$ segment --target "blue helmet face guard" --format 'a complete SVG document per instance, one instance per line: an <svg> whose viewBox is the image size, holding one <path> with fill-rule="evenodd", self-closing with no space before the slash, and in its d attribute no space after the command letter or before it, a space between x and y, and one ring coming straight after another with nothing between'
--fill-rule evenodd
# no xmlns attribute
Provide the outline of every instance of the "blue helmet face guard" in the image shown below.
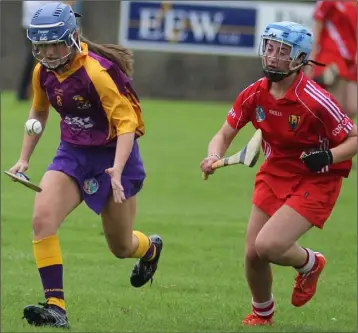
<svg viewBox="0 0 358 333"><path fill-rule="evenodd" d="M80 40L77 31L77 24L76 19L79 15L74 13L71 6L54 2L39 8L37 12L35 13L27 30L27 37L32 41L32 51L35 58L44 66L53 70L65 65L69 62L77 50L81 52Z"/></svg>
<svg viewBox="0 0 358 333"><path fill-rule="evenodd" d="M297 71L301 67L304 65L303 58L300 62L299 59L300 54L297 52L292 57L292 46L286 43L282 40L278 40L274 38L262 38L261 43L263 44L260 48L260 55L262 63L262 67L265 74L268 78L274 82L277 82Z"/></svg>
<svg viewBox="0 0 358 333"><path fill-rule="evenodd" d="M75 40L75 36L71 36L72 43L70 44L63 40L56 40L48 42L32 42L32 52L34 57L44 66L49 69L55 69L61 66L65 65L70 61L74 54L75 49L81 52L81 48L79 44L79 40L78 36Z"/></svg>
<svg viewBox="0 0 358 333"><path fill-rule="evenodd" d="M266 27L265 31L262 35L259 50L259 54L261 58L263 71L266 77L273 82L277 82L289 76L293 73L298 71L301 67L307 64L309 56L311 52L313 40L311 32L300 24L285 21L270 24Z"/></svg>

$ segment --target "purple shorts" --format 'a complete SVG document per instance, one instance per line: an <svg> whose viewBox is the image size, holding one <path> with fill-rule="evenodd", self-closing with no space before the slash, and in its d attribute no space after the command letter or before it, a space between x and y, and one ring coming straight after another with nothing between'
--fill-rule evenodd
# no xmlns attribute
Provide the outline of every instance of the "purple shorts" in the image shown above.
<svg viewBox="0 0 358 333"><path fill-rule="evenodd" d="M70 176L75 179L79 187L82 198L86 203L88 207L98 214L100 214L112 193L111 182L110 176L105 173L105 169L112 167L114 162L115 152L116 147L79 147L62 141L59 146L52 163L47 170L54 170L62 172ZM141 190L146 175L144 169L142 160L140 156L139 149L137 141L134 141L133 149L124 168L121 181L126 198L136 195Z"/></svg>

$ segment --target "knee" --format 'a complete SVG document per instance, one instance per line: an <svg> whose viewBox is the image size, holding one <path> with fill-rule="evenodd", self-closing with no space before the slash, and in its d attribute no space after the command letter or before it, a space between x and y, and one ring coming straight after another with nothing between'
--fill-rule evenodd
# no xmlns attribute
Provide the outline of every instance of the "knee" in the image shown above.
<svg viewBox="0 0 358 333"><path fill-rule="evenodd" d="M257 254L260 258L261 259L266 261L273 262L280 258L282 255L284 251L283 247L279 240L274 238L262 237L258 236L255 242L255 249Z"/></svg>
<svg viewBox="0 0 358 333"><path fill-rule="evenodd" d="M246 245L245 254L245 261L250 263L254 263L261 259L259 257L255 247L255 244L248 244Z"/></svg>
<svg viewBox="0 0 358 333"><path fill-rule="evenodd" d="M56 223L53 223L52 220L51 214L47 213L45 211L43 212L35 212L35 213L32 218L32 226L33 232L35 237L38 237L43 238L56 233L57 231Z"/></svg>
<svg viewBox="0 0 358 333"><path fill-rule="evenodd" d="M125 244L116 244L114 245L110 245L110 249L113 255L118 258L121 259L130 258L133 254L133 247Z"/></svg>

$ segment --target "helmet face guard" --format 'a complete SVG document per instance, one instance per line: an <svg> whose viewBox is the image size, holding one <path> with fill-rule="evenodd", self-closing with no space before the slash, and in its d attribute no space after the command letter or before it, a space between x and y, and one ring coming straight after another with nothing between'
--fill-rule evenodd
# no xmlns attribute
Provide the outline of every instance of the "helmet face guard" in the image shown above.
<svg viewBox="0 0 358 333"><path fill-rule="evenodd" d="M313 41L312 33L306 27L294 22L284 21L282 22L276 22L268 25L261 37L259 52L262 62L262 67L265 75L271 82L278 82L296 72L303 66L307 64L309 55L311 53Z"/></svg>
<svg viewBox="0 0 358 333"><path fill-rule="evenodd" d="M44 66L49 69L53 70L59 67L67 64L71 59L74 53L74 48L79 50L81 53L81 48L79 44L79 38L77 42L72 34L70 37L71 39L71 44L69 44L64 40L58 40L47 42L32 42L32 53L35 58Z"/></svg>
<svg viewBox="0 0 358 333"><path fill-rule="evenodd" d="M52 70L56 69L67 64L71 60L75 50L81 51L80 41L77 32L77 25L76 18L81 16L73 12L71 6L54 2L40 7L33 17L27 31L27 37L32 43L32 52L35 58L44 66Z"/></svg>
<svg viewBox="0 0 358 333"><path fill-rule="evenodd" d="M270 81L274 82L278 82L285 78L289 76L293 73L299 70L305 63L302 61L296 65L295 64L299 59L302 53L300 55L298 50L292 57L292 46L289 44L284 42L283 39L279 40L276 38L271 37L267 38L261 38L261 44L259 50L259 54L261 58L262 66L265 75Z"/></svg>

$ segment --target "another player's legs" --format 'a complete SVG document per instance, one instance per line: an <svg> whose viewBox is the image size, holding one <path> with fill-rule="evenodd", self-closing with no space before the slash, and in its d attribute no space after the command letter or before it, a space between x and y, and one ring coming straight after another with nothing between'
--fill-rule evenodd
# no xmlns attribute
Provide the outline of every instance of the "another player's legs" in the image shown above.
<svg viewBox="0 0 358 333"><path fill-rule="evenodd" d="M327 91L332 94L332 95L337 101L348 116L348 117L352 119L356 117L357 113L357 86L356 82L348 81L346 78L338 77L333 85L326 87Z"/></svg>
<svg viewBox="0 0 358 333"><path fill-rule="evenodd" d="M133 269L130 279L132 286L137 287L141 287L153 278L156 271L163 245L160 236L155 235L148 237L140 231L133 231L133 226L136 213L136 196L132 196L120 204L114 202L112 195L107 204L101 213L103 228L109 248L114 255L119 258L139 258Z"/></svg>
<svg viewBox="0 0 358 333"><path fill-rule="evenodd" d="M56 171L49 171L45 173L40 185L43 190L36 195L32 222L33 232L33 249L36 262L42 282L46 301L39 306L33 305L26 306L24 309L24 317L30 325L39 326L47 326L65 328L69 327L67 318L64 298L63 277L63 265L61 252L58 238L56 234L58 229L65 218L70 212L80 204L81 200L77 185L71 178L63 173Z"/></svg>
<svg viewBox="0 0 358 333"><path fill-rule="evenodd" d="M321 254L316 253L309 249L303 248L296 244L297 240L312 227L311 223L292 208L286 205L284 205L274 214L261 230L257 237L255 245L257 252L261 258L278 265L294 267L298 272L292 295L292 304L295 306L301 306L308 302L315 294L319 276L325 265L325 259Z"/></svg>
<svg viewBox="0 0 358 333"><path fill-rule="evenodd" d="M345 94L347 83L344 79L343 81L340 77L337 77L334 83L334 84L331 85L326 87L326 89L337 101L342 107L343 109L343 105L345 104Z"/></svg>
<svg viewBox="0 0 358 333"><path fill-rule="evenodd" d="M255 241L258 234L270 217L257 207L253 205L247 230L246 237L245 269L246 277L252 296L252 314L250 314L243 320L243 324L251 326L271 324L274 311L274 303L272 295L272 274L270 264L267 260L261 259L258 255L255 248Z"/></svg>
<svg viewBox="0 0 358 333"><path fill-rule="evenodd" d="M350 81L347 83L346 92L346 99L345 97L346 103L344 109L349 117L352 119L356 117L357 115L357 82Z"/></svg>

